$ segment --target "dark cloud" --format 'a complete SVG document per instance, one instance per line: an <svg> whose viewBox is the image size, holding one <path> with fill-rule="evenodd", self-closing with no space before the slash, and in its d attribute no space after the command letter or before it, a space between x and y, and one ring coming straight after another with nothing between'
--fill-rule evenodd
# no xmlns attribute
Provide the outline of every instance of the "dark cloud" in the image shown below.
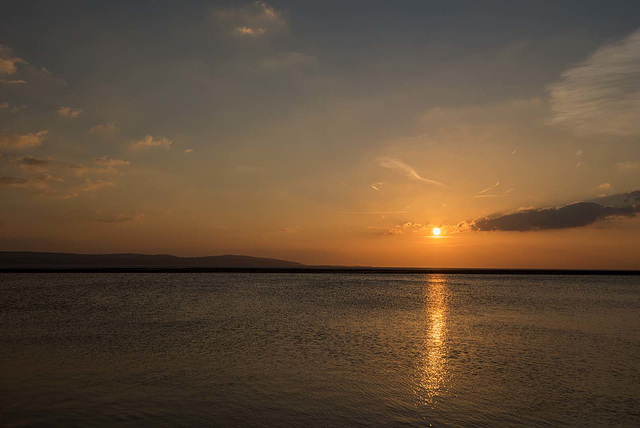
<svg viewBox="0 0 640 428"><path fill-rule="evenodd" d="M42 159L36 158L32 156L27 155L22 158L18 159L17 161L22 169L26 170L42 172L46 171L51 164L52 163L51 159Z"/></svg>
<svg viewBox="0 0 640 428"><path fill-rule="evenodd" d="M47 165L51 163L51 159L39 159L28 155L19 160L22 164L42 166Z"/></svg>
<svg viewBox="0 0 640 428"><path fill-rule="evenodd" d="M24 178L20 177L1 176L3 177L0 177L0 185L5 186L19 186L28 183L28 180Z"/></svg>
<svg viewBox="0 0 640 428"><path fill-rule="evenodd" d="M604 197L585 202L576 202L564 206L522 210L517 212L494 216L478 218L470 222L459 225L466 226L475 231L529 231L559 229L582 227L604 220L624 217L629 218L640 212L640 191L632 192Z"/></svg>

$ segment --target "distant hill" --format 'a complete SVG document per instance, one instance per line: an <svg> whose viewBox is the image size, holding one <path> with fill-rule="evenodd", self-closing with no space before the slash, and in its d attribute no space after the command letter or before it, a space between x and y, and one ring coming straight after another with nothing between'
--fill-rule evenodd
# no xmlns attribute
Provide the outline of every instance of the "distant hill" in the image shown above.
<svg viewBox="0 0 640 428"><path fill-rule="evenodd" d="M274 259L235 255L229 255L198 257L180 257L163 254L154 255L134 254L82 254L39 252L0 252L0 268L63 268L67 269L80 268L301 268L306 266L296 262Z"/></svg>

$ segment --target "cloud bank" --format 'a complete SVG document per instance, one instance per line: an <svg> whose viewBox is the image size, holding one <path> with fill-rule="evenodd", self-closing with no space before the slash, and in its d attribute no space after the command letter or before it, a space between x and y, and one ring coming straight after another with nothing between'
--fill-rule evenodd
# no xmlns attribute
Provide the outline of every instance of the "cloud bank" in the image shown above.
<svg viewBox="0 0 640 428"><path fill-rule="evenodd" d="M562 206L523 210L511 213L487 217L481 217L469 222L464 222L458 225L461 230L482 231L532 231L574 228L586 226L603 220L634 217L640 210L640 191L625 193L598 198L587 202L577 202Z"/></svg>

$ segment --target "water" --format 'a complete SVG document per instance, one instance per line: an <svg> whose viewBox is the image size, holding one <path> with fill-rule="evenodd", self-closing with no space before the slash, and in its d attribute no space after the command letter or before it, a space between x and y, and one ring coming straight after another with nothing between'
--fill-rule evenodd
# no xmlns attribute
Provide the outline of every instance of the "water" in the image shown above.
<svg viewBox="0 0 640 428"><path fill-rule="evenodd" d="M0 425L7 426L400 426L514 426L519 425L640 426L640 277L303 274L77 274L0 274Z"/></svg>

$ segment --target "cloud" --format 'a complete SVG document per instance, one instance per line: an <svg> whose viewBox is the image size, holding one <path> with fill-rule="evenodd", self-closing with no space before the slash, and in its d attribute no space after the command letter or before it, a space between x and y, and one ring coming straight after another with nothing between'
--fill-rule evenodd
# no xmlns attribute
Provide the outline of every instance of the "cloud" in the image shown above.
<svg viewBox="0 0 640 428"><path fill-rule="evenodd" d="M281 231L283 233L291 233L298 232L301 228L300 224L295 226L291 226L282 228Z"/></svg>
<svg viewBox="0 0 640 428"><path fill-rule="evenodd" d="M94 133L115 134L120 130L116 127L115 123L111 122L113 123L105 124L101 124L94 127L90 128L90 132Z"/></svg>
<svg viewBox="0 0 640 428"><path fill-rule="evenodd" d="M112 159L104 157L98 157L93 159L93 162L99 166L95 167L91 167L80 164L73 164L68 166L78 175L82 175L88 173L105 173L109 174L118 173L122 172L118 168L131 165L129 161L117 159Z"/></svg>
<svg viewBox="0 0 640 428"><path fill-rule="evenodd" d="M26 84L26 81L21 79L15 80L0 79L0 83L1 85L12 86L17 86Z"/></svg>
<svg viewBox="0 0 640 428"><path fill-rule="evenodd" d="M0 177L0 186L3 187L17 188L34 189L39 193L49 196L61 197L66 199L76 197L82 192L89 192L108 187L115 186L115 183L103 180L96 180L86 179L83 184L71 187L64 187L65 182L64 179L48 174L38 176L29 178L12 176L4 176Z"/></svg>
<svg viewBox="0 0 640 428"><path fill-rule="evenodd" d="M10 49L3 45L0 45L0 76L8 76L14 74L18 71L17 64L26 62L20 58L12 56Z"/></svg>
<svg viewBox="0 0 640 428"><path fill-rule="evenodd" d="M104 157L98 157L93 159L94 162L101 165L108 167L115 167L126 166L130 165L130 162L128 161L117 159L113 159L107 158L103 156Z"/></svg>
<svg viewBox="0 0 640 428"><path fill-rule="evenodd" d="M185 149L184 148L183 153L187 154L195 152L194 151L193 149L187 148L189 149Z"/></svg>
<svg viewBox="0 0 640 428"><path fill-rule="evenodd" d="M130 149L135 151L136 150L142 150L152 148L162 148L169 149L173 142L165 138L155 138L150 135L146 135L143 139L136 141L132 141L130 144Z"/></svg>
<svg viewBox="0 0 640 428"><path fill-rule="evenodd" d="M504 193L502 194L485 194L475 195L472 197L477 198L488 198L505 197L510 195L508 193Z"/></svg>
<svg viewBox="0 0 640 428"><path fill-rule="evenodd" d="M0 177L0 186L8 187L27 188L34 188L46 194L58 193L50 187L56 184L64 183L64 179L47 174L38 177L30 178L7 176Z"/></svg>
<svg viewBox="0 0 640 428"><path fill-rule="evenodd" d="M12 187L17 186L21 186L27 184L29 180L25 178L20 177L4 176L0 176L0 186Z"/></svg>
<svg viewBox="0 0 640 428"><path fill-rule="evenodd" d="M370 187L374 190L378 192L382 195L383 194L380 188L381 185L385 183L379 182L377 182L370 185Z"/></svg>
<svg viewBox="0 0 640 428"><path fill-rule="evenodd" d="M11 112L12 113L17 113L27 108L27 105L23 104L19 105L13 105L13 106L8 102L4 102L0 104L0 109L7 110Z"/></svg>
<svg viewBox="0 0 640 428"><path fill-rule="evenodd" d="M283 15L262 1L256 1L243 7L219 9L213 11L214 16L220 25L227 29L228 32L238 37L245 38L256 38L271 33L281 32L287 28L287 23Z"/></svg>
<svg viewBox="0 0 640 428"><path fill-rule="evenodd" d="M610 190L612 186L610 183L606 182L599 185L598 184L598 189L602 191L606 190Z"/></svg>
<svg viewBox="0 0 640 428"><path fill-rule="evenodd" d="M260 36L265 34L266 30L263 28L255 28L244 26L239 26L241 27L236 27L234 30L237 34L249 36Z"/></svg>
<svg viewBox="0 0 640 428"><path fill-rule="evenodd" d="M125 223L134 221L139 219L145 215L143 213L125 214L126 213L109 214L103 213L99 210L94 213L94 217L95 221L103 223Z"/></svg>
<svg viewBox="0 0 640 428"><path fill-rule="evenodd" d="M83 113L82 109L67 107L69 106L62 106L58 107L57 111L59 115L71 118L75 118L79 116L79 115Z"/></svg>
<svg viewBox="0 0 640 428"><path fill-rule="evenodd" d="M521 210L516 212L487 217L478 218L470 222L464 222L458 225L458 229L476 231L532 231L574 228L586 226L603 220L634 217L636 213L640 212L640 191L635 191L599 198L585 202L576 202L563 206Z"/></svg>
<svg viewBox="0 0 640 428"><path fill-rule="evenodd" d="M84 184L76 187L75 189L80 192L93 191L107 187L115 186L115 183L103 180L94 180L86 179Z"/></svg>
<svg viewBox="0 0 640 428"><path fill-rule="evenodd" d="M27 155L22 158L18 159L17 162L21 169L31 171L43 172L47 170L52 163L52 159L39 159L32 156Z"/></svg>
<svg viewBox="0 0 640 428"><path fill-rule="evenodd" d="M11 50L7 46L0 45L0 86L18 87L25 86L29 81L29 85L24 89L19 90L29 92L35 96L41 95L45 91L56 86L64 85L64 81L55 77L44 67L39 68L31 64L27 61L23 59L13 55Z"/></svg>
<svg viewBox="0 0 640 428"><path fill-rule="evenodd" d="M498 181L496 184L477 193L482 194L483 194L499 186L500 183Z"/></svg>
<svg viewBox="0 0 640 428"><path fill-rule="evenodd" d="M440 182L426 178L421 176L416 172L414 168L409 165L398 159L390 158L379 158L378 161L381 167L392 169L396 169L404 172L407 177L412 179L421 181L426 183L433 184L440 186L447 186Z"/></svg>
<svg viewBox="0 0 640 428"><path fill-rule="evenodd" d="M69 165L69 168L73 170L77 175L81 175L88 172L92 171L93 169L84 165L80 164L71 164L73 165Z"/></svg>
<svg viewBox="0 0 640 428"><path fill-rule="evenodd" d="M42 144L46 135L50 131L44 130L37 133L31 133L22 135L18 134L4 135L0 134L0 149L17 150L30 148L38 146Z"/></svg>
<svg viewBox="0 0 640 428"><path fill-rule="evenodd" d="M406 223L395 225L394 227L387 230L382 233L382 235L393 236L397 235L416 234L430 234L434 227L437 226L430 224L424 224L413 222L404 222Z"/></svg>
<svg viewBox="0 0 640 428"><path fill-rule="evenodd" d="M636 161L624 161L626 162L621 162L616 165L619 171L629 171L636 170L640 169L640 162Z"/></svg>
<svg viewBox="0 0 640 428"><path fill-rule="evenodd" d="M486 193L494 189L500 185L499 181L496 184L479 192L477 193L479 194L472 196L475 198L488 198L505 197L510 196L511 193L515 190L514 188L510 188L505 191L501 193Z"/></svg>
<svg viewBox="0 0 640 428"><path fill-rule="evenodd" d="M547 87L553 112L552 123L568 126L579 134L600 134L622 136L636 136L640 135L640 70L640 29L621 41L599 48L584 62L562 73L560 81Z"/></svg>

